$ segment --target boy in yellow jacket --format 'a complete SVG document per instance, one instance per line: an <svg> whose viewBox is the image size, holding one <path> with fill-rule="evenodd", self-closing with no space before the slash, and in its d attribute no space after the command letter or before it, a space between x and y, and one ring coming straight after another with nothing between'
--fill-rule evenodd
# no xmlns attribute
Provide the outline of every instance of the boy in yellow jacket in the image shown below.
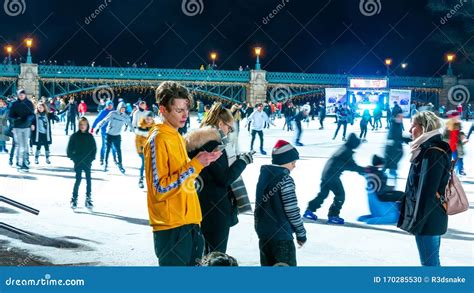
<svg viewBox="0 0 474 293"><path fill-rule="evenodd" d="M150 224L153 228L155 252L160 266L194 266L202 256L204 243L200 228L202 217L199 200L194 185L194 181L202 169L219 158L223 154L219 151L209 153L201 152L194 158L190 160L187 154L184 140L177 130L184 126L188 118L190 105L192 105L192 98L186 88L175 82L164 82L156 89L156 100L159 105L163 123L158 124L151 130L144 149L148 204Z"/></svg>

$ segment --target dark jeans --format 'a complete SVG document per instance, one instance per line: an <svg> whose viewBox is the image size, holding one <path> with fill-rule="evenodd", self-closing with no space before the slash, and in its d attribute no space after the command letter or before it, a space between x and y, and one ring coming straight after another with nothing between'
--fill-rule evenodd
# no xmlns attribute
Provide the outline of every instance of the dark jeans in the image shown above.
<svg viewBox="0 0 474 293"><path fill-rule="evenodd" d="M367 132L367 128L368 130L367 124L363 125L365 124L361 124L360 127L361 129L360 138L366 138Z"/></svg>
<svg viewBox="0 0 474 293"><path fill-rule="evenodd" d="M381 118L374 118L374 125L373 127L377 129L380 128L382 128L382 125Z"/></svg>
<svg viewBox="0 0 474 293"><path fill-rule="evenodd" d="M69 126L72 131L73 129L73 132L76 132L76 118L74 115L73 117L67 116L66 126L65 131L67 136L68 134Z"/></svg>
<svg viewBox="0 0 474 293"><path fill-rule="evenodd" d="M111 135L107 134L106 141L106 145L105 162L106 166L108 163L108 158L112 147L116 149L117 155L117 160L118 164L122 164L122 160L121 143L121 135Z"/></svg>
<svg viewBox="0 0 474 293"><path fill-rule="evenodd" d="M309 202L308 206L308 210L314 212L321 207L324 201L328 196L331 190L335 195L333 203L329 210L328 216L339 216L342 207L345 200L345 193L344 188L340 179L341 178L335 178L329 181L321 180L320 191L316 198Z"/></svg>
<svg viewBox="0 0 474 293"><path fill-rule="evenodd" d="M76 174L75 177L76 181L75 182L73 192L73 199L77 200L79 188L82 178L82 172L84 171L86 179L86 195L89 196L91 195L91 164L83 163L79 163L74 165L74 170Z"/></svg>
<svg viewBox="0 0 474 293"><path fill-rule="evenodd" d="M419 253L420 259L422 266L440 266L439 252L440 248L440 242L441 238L440 236L422 235L415 235L415 237Z"/></svg>
<svg viewBox="0 0 474 293"><path fill-rule="evenodd" d="M252 130L251 135L251 150L253 150L254 143L256 135L257 134L259 135L260 141L260 148L262 151L263 147L263 131L261 130Z"/></svg>
<svg viewBox="0 0 474 293"><path fill-rule="evenodd" d="M153 231L155 253L158 259L160 266L194 266L199 262L202 257L204 245L204 240L199 225L191 224L167 230L157 231Z"/></svg>
<svg viewBox="0 0 474 293"><path fill-rule="evenodd" d="M336 131L334 135L334 138L336 138L338 133L341 126L342 124L343 128L343 137L344 139L346 135L347 125L347 121L341 121L339 120L337 124L338 124L337 127Z"/></svg>
<svg viewBox="0 0 474 293"><path fill-rule="evenodd" d="M323 125L325 117L319 117L319 120L321 128L324 128L324 123Z"/></svg>
<svg viewBox="0 0 474 293"><path fill-rule="evenodd" d="M226 253L227 246L229 235L230 228L228 226L227 229L215 231L208 231L204 229L202 231L205 241L205 247L204 254L206 255L212 252L217 251L224 253Z"/></svg>
<svg viewBox="0 0 474 293"><path fill-rule="evenodd" d="M272 240L260 239L259 242L260 256L260 260L261 266L273 266L278 263L282 263L286 264L290 266L297 266L296 255L296 251L295 246L293 240Z"/></svg>
<svg viewBox="0 0 474 293"><path fill-rule="evenodd" d="M302 126L301 122L295 122L296 128L296 143L299 143L302 135L303 129L302 131Z"/></svg>
<svg viewBox="0 0 474 293"><path fill-rule="evenodd" d="M107 134L105 132L101 131L102 145L101 144L100 157L100 161L102 162L104 160L106 148L107 142ZM116 152L115 147L112 147L112 152L114 159L116 156Z"/></svg>

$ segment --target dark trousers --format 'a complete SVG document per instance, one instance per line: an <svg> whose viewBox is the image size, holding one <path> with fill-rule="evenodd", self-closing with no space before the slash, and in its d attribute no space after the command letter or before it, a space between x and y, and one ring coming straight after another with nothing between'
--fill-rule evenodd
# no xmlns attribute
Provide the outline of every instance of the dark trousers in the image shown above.
<svg viewBox="0 0 474 293"><path fill-rule="evenodd" d="M323 125L325 117L319 117L319 120L321 128L324 128L324 123Z"/></svg>
<svg viewBox="0 0 474 293"><path fill-rule="evenodd" d="M360 127L361 129L360 138L366 138L368 127L368 125L366 124L361 124Z"/></svg>
<svg viewBox="0 0 474 293"><path fill-rule="evenodd" d="M382 128L382 125L381 118L374 118L374 127L375 129Z"/></svg>
<svg viewBox="0 0 474 293"><path fill-rule="evenodd" d="M272 240L260 239L259 242L260 256L260 260L261 266L274 266L275 264L282 263L286 264L290 266L297 266L296 255L296 251L295 246L293 240Z"/></svg>
<svg viewBox="0 0 474 293"><path fill-rule="evenodd" d="M343 128L343 137L344 139L346 135L347 125L347 121L341 121L339 120L337 124L338 124L337 127L336 131L334 135L334 138L336 138L338 133L341 126L342 124Z"/></svg>
<svg viewBox="0 0 474 293"><path fill-rule="evenodd" d="M261 130L252 130L251 135L251 150L253 150L254 143L256 135L257 134L259 135L260 141L260 148L262 151L263 147L263 131Z"/></svg>
<svg viewBox="0 0 474 293"><path fill-rule="evenodd" d="M74 132L76 132L76 118L75 116L69 117L71 116L67 116L65 132L67 136L68 134L69 127Z"/></svg>
<svg viewBox="0 0 474 293"><path fill-rule="evenodd" d="M302 126L301 122L295 122L296 130L296 143L299 143L302 135L303 129L302 131Z"/></svg>
<svg viewBox="0 0 474 293"><path fill-rule="evenodd" d="M320 191L316 198L309 202L308 206L308 210L314 212L321 207L324 201L328 196L331 190L335 195L333 203L329 210L328 216L339 216L342 207L345 200L345 193L344 188L340 179L341 178L335 178L329 181L321 180Z"/></svg>
<svg viewBox="0 0 474 293"><path fill-rule="evenodd" d="M204 240L199 225L191 224L167 230L157 231L153 231L155 252L160 266L194 266L199 262L202 257L204 245Z"/></svg>
<svg viewBox="0 0 474 293"><path fill-rule="evenodd" d="M84 171L86 179L86 194L89 198L91 194L91 164L83 163L79 163L74 165L75 177L76 180L74 185L73 194L73 199L77 200L79 188L82 178L82 172Z"/></svg>
<svg viewBox="0 0 474 293"><path fill-rule="evenodd" d="M100 161L103 162L104 160L106 148L107 142L107 135L105 132L101 131L100 134L101 132L102 143L100 153ZM114 147L112 145L112 153L114 158L116 158L116 151Z"/></svg>
<svg viewBox="0 0 474 293"><path fill-rule="evenodd" d="M121 135L111 135L107 134L106 143L105 163L107 166L110 152L113 146L115 148L117 155L117 160L118 164L122 164L122 160L121 143Z"/></svg>
<svg viewBox="0 0 474 293"><path fill-rule="evenodd" d="M205 240L205 245L204 254L206 255L212 252L217 251L224 253L226 253L227 246L229 235L230 229L228 226L226 229L214 231L209 231L205 229L202 230L203 235Z"/></svg>

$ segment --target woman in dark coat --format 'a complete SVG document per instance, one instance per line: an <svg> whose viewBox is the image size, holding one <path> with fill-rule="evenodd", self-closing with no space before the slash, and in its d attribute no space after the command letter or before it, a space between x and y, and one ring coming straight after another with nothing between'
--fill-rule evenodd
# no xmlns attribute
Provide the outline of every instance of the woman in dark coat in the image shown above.
<svg viewBox="0 0 474 293"><path fill-rule="evenodd" d="M392 124L389 130L385 152L385 162L384 170L388 169L391 176L397 177L398 164L403 156L403 142L407 143L411 141L411 139L403 136L403 114L399 114L392 120Z"/></svg>
<svg viewBox="0 0 474 293"><path fill-rule="evenodd" d="M45 103L41 102L37 104L35 119L33 121L32 125L31 144L36 146L35 159L35 164L39 164L39 157L41 152L41 148L44 147L45 151L46 163L49 164L51 163L49 159L50 157L50 146L52 143L51 120L54 119L54 113L49 112L49 107Z"/></svg>
<svg viewBox="0 0 474 293"><path fill-rule="evenodd" d="M446 186L450 175L451 159L451 150L449 144L443 141L440 131L441 121L434 113L427 111L417 113L412 119L412 125L410 131L414 139L411 152L411 166L408 176L405 194L401 204L401 209L398 227L414 235L416 240L422 266L440 266L439 253L441 236L447 232L448 217L440 199L444 195Z"/></svg>
<svg viewBox="0 0 474 293"><path fill-rule="evenodd" d="M228 151L223 148L223 155L217 160L202 170L199 176L196 180L197 185L196 189L198 193L203 217L201 227L205 241L205 254L215 251L226 252L229 233L231 227L237 224L237 206L236 199L230 185L237 180L248 164L252 163L253 159L250 153L242 154L232 159L228 157ZM206 151L211 152L225 145L227 135L232 132L234 123L231 112L223 107L221 103L216 103L210 110L208 116L202 121L202 128L191 131L185 137L187 150L190 158L194 157L201 151Z"/></svg>

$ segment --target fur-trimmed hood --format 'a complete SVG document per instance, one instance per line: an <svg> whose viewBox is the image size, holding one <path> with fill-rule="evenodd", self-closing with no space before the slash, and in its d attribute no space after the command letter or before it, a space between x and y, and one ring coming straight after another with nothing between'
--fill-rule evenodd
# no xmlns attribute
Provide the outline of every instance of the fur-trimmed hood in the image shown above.
<svg viewBox="0 0 474 293"><path fill-rule="evenodd" d="M222 139L220 133L217 129L210 127L205 127L203 128L195 129L187 133L184 138L186 143L186 149L191 158L192 157L199 152L205 150L210 152L214 150L217 145L221 144Z"/></svg>

